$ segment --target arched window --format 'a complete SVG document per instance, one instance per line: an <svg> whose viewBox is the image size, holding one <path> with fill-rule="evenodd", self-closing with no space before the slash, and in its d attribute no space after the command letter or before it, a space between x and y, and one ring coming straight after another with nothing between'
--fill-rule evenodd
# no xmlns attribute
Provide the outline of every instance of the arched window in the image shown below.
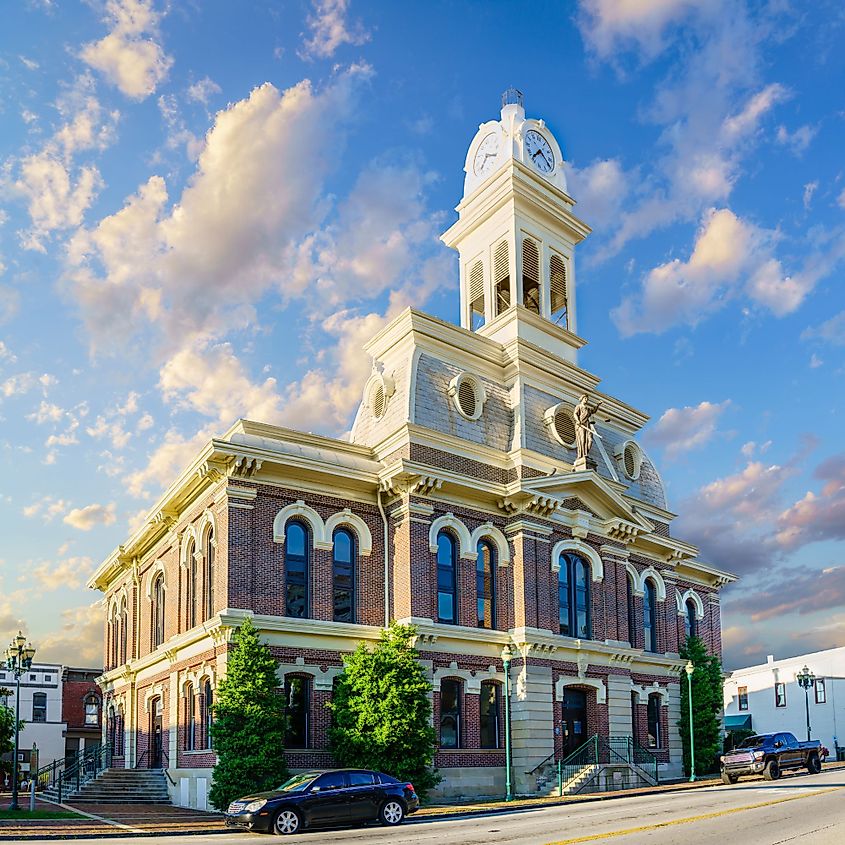
<svg viewBox="0 0 845 845"><path fill-rule="evenodd" d="M124 597L121 602L120 617L120 635L119 658L120 665L127 663L128 651L127 647L128 643L128 618L127 603Z"/></svg>
<svg viewBox="0 0 845 845"><path fill-rule="evenodd" d="M213 719L213 694L210 681L206 681L204 686L203 707L203 714L202 712L204 732L205 747L209 749L213 748L213 744L211 730Z"/></svg>
<svg viewBox="0 0 845 845"><path fill-rule="evenodd" d="M509 256L508 243L505 239L496 245L493 262L493 281L495 314L499 315L511 305Z"/></svg>
<svg viewBox="0 0 845 845"><path fill-rule="evenodd" d="M343 527L335 531L333 537L333 621L355 623L355 568L356 548L355 539L351 532Z"/></svg>
<svg viewBox="0 0 845 845"><path fill-rule="evenodd" d="M286 594L286 616L305 619L308 615L309 601L308 589L310 536L305 524L297 520L291 520L286 523L284 548L285 564Z"/></svg>
<svg viewBox="0 0 845 845"><path fill-rule="evenodd" d="M561 552L559 560L558 583L559 613L560 634L585 639L591 638L590 589L590 567L579 555L567 552Z"/></svg>
<svg viewBox="0 0 845 845"><path fill-rule="evenodd" d="M455 538L448 531L441 531L437 538L437 577L438 599L438 621L443 623L456 624L457 620L457 592L456 581L457 559L457 547Z"/></svg>
<svg viewBox="0 0 845 845"><path fill-rule="evenodd" d="M657 652L657 606L656 591L654 583L651 579L647 579L644 585L643 610L644 649L649 652Z"/></svg>
<svg viewBox="0 0 845 845"><path fill-rule="evenodd" d="M480 731L480 747L485 748L499 748L499 685L493 682L482 682L479 703Z"/></svg>
<svg viewBox="0 0 845 845"><path fill-rule="evenodd" d="M568 307L566 266L562 257L556 253L552 253L549 263L550 295L551 318L553 322L560 324L568 329Z"/></svg>
<svg viewBox="0 0 845 845"><path fill-rule="evenodd" d="M112 668L118 665L118 656L119 626L117 610L116 606L113 605L108 624L109 642L109 651L108 649L110 667Z"/></svg>
<svg viewBox="0 0 845 845"><path fill-rule="evenodd" d="M684 622L686 638L698 636L697 611L695 603L692 599L687 599L685 606L685 611Z"/></svg>
<svg viewBox="0 0 845 845"><path fill-rule="evenodd" d="M47 697L46 693L40 692L35 692L32 698L32 723L42 723L47 721Z"/></svg>
<svg viewBox="0 0 845 845"><path fill-rule="evenodd" d="M193 685L189 683L185 686L184 706L185 714L185 727L184 750L194 750L196 747L196 730L195 707L195 698Z"/></svg>
<svg viewBox="0 0 845 845"><path fill-rule="evenodd" d="M209 529L206 535L204 552L205 564L205 596L206 602L205 611L205 615L207 619L211 618L215 613L215 609L216 549L213 529Z"/></svg>
<svg viewBox="0 0 845 845"><path fill-rule="evenodd" d="M468 274L468 282L470 317L470 329L475 330L484 325L485 313L484 276L482 261L477 261L472 264Z"/></svg>
<svg viewBox="0 0 845 845"><path fill-rule="evenodd" d="M538 247L535 241L527 237L522 240L522 265L523 305L528 309L538 314L541 312L540 263Z"/></svg>
<svg viewBox="0 0 845 845"><path fill-rule="evenodd" d="M118 752L118 742L117 731L118 725L116 712L113 705L109 705L107 719L107 736L108 744L113 755L120 756Z"/></svg>
<svg viewBox="0 0 845 845"><path fill-rule="evenodd" d="M632 647L636 647L636 613L634 599L634 588L633 577L629 572L626 579L626 595L627 611L628 633L628 641Z"/></svg>
<svg viewBox="0 0 845 845"><path fill-rule="evenodd" d="M496 627L495 577L497 560L496 550L490 542L482 540L477 544L476 575L477 601L477 627L491 629Z"/></svg>
<svg viewBox="0 0 845 845"><path fill-rule="evenodd" d="M190 629L197 625L198 619L199 587L198 564L195 546L192 540L188 545L186 553L187 577L186 601L187 607L187 627Z"/></svg>
<svg viewBox="0 0 845 845"><path fill-rule="evenodd" d="M459 681L448 679L441 681L440 700L440 748L459 748L461 743L461 715L460 711L461 699L461 685Z"/></svg>
<svg viewBox="0 0 845 845"><path fill-rule="evenodd" d="M660 717L660 708L661 702L659 694L649 694L647 709L648 733L648 748L657 748L661 747Z"/></svg>
<svg viewBox="0 0 845 845"><path fill-rule="evenodd" d="M155 578L152 586L151 601L151 614L152 648L155 649L162 645L164 641L165 631L165 600L164 577L160 572Z"/></svg>
<svg viewBox="0 0 845 845"><path fill-rule="evenodd" d="M86 727L96 727L100 725L100 699L97 695L91 694L86 697L84 701L84 721Z"/></svg>
<svg viewBox="0 0 845 845"><path fill-rule="evenodd" d="M310 679L300 676L286 676L284 689L285 693L285 712L287 725L286 729L285 748L308 748L309 729Z"/></svg>

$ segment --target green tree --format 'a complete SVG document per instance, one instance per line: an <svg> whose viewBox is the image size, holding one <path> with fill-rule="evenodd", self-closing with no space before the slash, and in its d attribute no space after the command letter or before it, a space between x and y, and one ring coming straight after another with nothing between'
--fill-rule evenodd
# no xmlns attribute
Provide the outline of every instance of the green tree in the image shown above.
<svg viewBox="0 0 845 845"><path fill-rule="evenodd" d="M689 637L679 651L684 662L691 660L694 667L692 678L692 695L696 773L707 773L718 770L718 758L722 749L720 715L723 709L723 677L721 664L717 657L708 653L704 642L698 637ZM689 685L686 670L681 670L681 718L678 723L683 745L683 760L686 773L690 774Z"/></svg>
<svg viewBox="0 0 845 845"><path fill-rule="evenodd" d="M363 642L351 655L344 657L344 671L337 679L332 701L329 705L333 718L329 732L330 748L334 757L341 766L359 767L382 771L403 780L411 781L422 798L441 780L433 767L436 735L432 726L431 687L412 643L415 627L393 622L387 630L382 630L379 641L370 651Z"/></svg>
<svg viewBox="0 0 845 845"><path fill-rule="evenodd" d="M0 758L5 754L12 752L14 749L14 737L15 715L13 710L4 703L12 695L12 691L4 687L0 687ZM0 771L11 772L11 762L5 762L0 760ZM20 722L20 730L24 727L23 722Z"/></svg>
<svg viewBox="0 0 845 845"><path fill-rule="evenodd" d="M284 698L278 694L277 665L266 644L262 643L251 620L247 619L235 635L235 648L229 653L227 673L218 686L214 705L211 735L217 756L209 797L215 808L225 809L231 801L250 793L276 788L289 777L284 754L285 723Z"/></svg>

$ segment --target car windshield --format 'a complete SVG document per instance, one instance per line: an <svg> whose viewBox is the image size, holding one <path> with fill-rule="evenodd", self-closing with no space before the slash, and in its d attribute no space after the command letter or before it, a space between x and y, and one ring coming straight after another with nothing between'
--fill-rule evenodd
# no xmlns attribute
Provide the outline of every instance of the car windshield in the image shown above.
<svg viewBox="0 0 845 845"><path fill-rule="evenodd" d="M767 736L753 736L746 739L740 744L739 748L756 748L766 744Z"/></svg>
<svg viewBox="0 0 845 845"><path fill-rule="evenodd" d="M278 788L278 791L287 792L301 792L321 774L318 772L312 772L295 775Z"/></svg>

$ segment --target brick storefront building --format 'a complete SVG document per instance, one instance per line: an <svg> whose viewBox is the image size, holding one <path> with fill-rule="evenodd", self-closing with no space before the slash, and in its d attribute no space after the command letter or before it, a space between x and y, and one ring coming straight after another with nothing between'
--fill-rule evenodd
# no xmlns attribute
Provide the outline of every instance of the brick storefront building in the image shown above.
<svg viewBox="0 0 845 845"><path fill-rule="evenodd" d="M655 754L665 775L681 772L679 647L691 626L716 654L720 652L719 589L734 578L697 560L697 549L675 536L659 473L635 438L648 417L597 388L600 379L579 367L574 250L590 231L573 213L559 147L543 121L526 120L519 97L509 95L500 119L482 125L467 154L465 190L457 221L442 238L460 253L461 327L408 308L365 346L373 364L349 442L244 420L207 444L159 501L143 526L99 567L90 584L106 594L104 710L118 765L169 768L176 803L204 808L214 759L208 740L209 703L224 672L233 631L249 615L273 650L289 713L288 760L291 768L333 765L326 748L327 702L343 659L361 640L373 642L388 619L414 622L418 629L417 648L431 678L443 794L494 794L504 787L502 648L511 647L513 772L518 792L535 791L538 766L566 756L593 735L632 737ZM587 459L577 459L575 409L582 394L601 406L593 417L594 435Z"/></svg>

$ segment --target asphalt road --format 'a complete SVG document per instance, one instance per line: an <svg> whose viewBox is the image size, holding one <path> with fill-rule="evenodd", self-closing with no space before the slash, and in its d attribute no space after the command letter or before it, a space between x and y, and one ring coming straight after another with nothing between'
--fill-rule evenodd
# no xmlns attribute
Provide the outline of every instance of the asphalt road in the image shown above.
<svg viewBox="0 0 845 845"><path fill-rule="evenodd" d="M839 769L816 775L790 775L776 782L757 780L742 782L732 787L722 786L553 807L535 808L484 816L411 821L394 830L372 825L348 830L314 831L300 834L291 840L299 845L330 843L383 843L389 845L441 845L445 842L466 845L493 845L500 842L527 845L574 845L578 843L607 842L616 845L670 845L693 842L697 845L779 845L794 842L811 842L815 845L842 845L845 841L845 770ZM154 843L186 843L193 845L251 845L275 840L263 835L236 832L226 836L156 837ZM150 843L150 839L128 837L120 843Z"/></svg>

